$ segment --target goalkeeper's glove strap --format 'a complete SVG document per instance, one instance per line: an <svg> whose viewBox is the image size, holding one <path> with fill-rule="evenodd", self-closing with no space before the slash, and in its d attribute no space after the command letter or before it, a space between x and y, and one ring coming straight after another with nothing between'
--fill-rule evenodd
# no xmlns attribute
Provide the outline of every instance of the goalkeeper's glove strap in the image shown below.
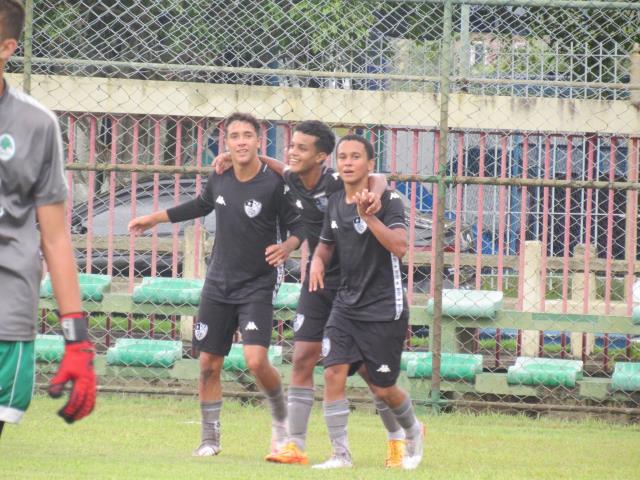
<svg viewBox="0 0 640 480"><path fill-rule="evenodd" d="M60 315L60 321L66 343L72 343L88 340L88 322L84 313L80 312L75 313L72 313Z"/></svg>

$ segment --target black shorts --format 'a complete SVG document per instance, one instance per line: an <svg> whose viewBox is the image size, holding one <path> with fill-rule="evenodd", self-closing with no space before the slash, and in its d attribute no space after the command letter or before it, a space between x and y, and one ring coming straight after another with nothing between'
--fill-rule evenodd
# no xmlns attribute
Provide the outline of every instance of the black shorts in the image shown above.
<svg viewBox="0 0 640 480"><path fill-rule="evenodd" d="M405 310L399 320L393 320L381 322L374 322L350 320L347 314L334 309L327 325L322 343L322 353L325 367L341 364L351 364L350 374L354 372L360 364L364 364L372 384L383 388L393 386L396 382L400 372L401 356L408 325L408 312Z"/></svg>
<svg viewBox="0 0 640 480"><path fill-rule="evenodd" d="M298 303L297 311L293 326L294 334L294 341L320 342L322 341L324 329L330 315L334 299L338 289L329 288L321 289L314 292L308 292L308 284L306 281L302 287Z"/></svg>
<svg viewBox="0 0 640 480"><path fill-rule="evenodd" d="M273 304L264 301L239 304L220 303L202 296L198 313L197 322L194 327L193 344L198 350L217 355L226 356L230 351L236 330L240 330L244 345L259 345L269 349L273 325Z"/></svg>

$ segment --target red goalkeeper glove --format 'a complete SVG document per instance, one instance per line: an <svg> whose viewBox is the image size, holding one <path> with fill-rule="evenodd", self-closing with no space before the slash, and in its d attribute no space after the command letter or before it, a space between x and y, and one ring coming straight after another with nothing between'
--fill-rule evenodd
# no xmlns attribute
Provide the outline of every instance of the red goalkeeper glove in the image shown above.
<svg viewBox="0 0 640 480"><path fill-rule="evenodd" d="M83 313L74 313L60 316L65 341L65 352L57 373L50 381L48 392L51 397L58 398L62 395L66 383L70 381L72 385L70 396L68 401L58 413L68 424L83 418L91 413L95 405L96 395L96 380L93 363L95 352L94 344L88 339L88 330L87 319Z"/></svg>

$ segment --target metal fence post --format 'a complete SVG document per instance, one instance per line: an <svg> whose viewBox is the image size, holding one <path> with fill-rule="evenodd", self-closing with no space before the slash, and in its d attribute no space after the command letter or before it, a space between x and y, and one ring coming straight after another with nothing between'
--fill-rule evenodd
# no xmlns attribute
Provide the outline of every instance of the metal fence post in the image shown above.
<svg viewBox="0 0 640 480"><path fill-rule="evenodd" d="M453 4L451 0L447 0L444 4L440 91L440 134L439 139L437 209L435 246L434 277L434 297L433 330L430 334L432 343L431 347L432 355L432 376L431 395L432 409L434 413L440 412L441 396L440 388L441 352L441 330L442 308L444 252L444 215L446 195L446 189L445 178L447 169L448 149L449 99L452 56L452 30Z"/></svg>
<svg viewBox="0 0 640 480"><path fill-rule="evenodd" d="M471 7L468 3L461 5L460 38L460 43L461 43L459 64L460 74L465 80L469 78L470 74L470 11Z"/></svg>
<svg viewBox="0 0 640 480"><path fill-rule="evenodd" d="M33 55L32 41L33 35L33 21L34 17L33 6L33 0L26 0L25 5L25 17L24 40L23 44L24 46L23 82L23 91L29 95L31 92L32 57Z"/></svg>

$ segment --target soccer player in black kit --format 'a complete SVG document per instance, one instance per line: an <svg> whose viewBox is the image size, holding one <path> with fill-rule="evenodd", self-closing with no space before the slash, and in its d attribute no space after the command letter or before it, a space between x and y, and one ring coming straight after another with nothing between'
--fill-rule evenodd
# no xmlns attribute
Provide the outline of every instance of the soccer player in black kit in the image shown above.
<svg viewBox="0 0 640 480"><path fill-rule="evenodd" d="M421 461L423 453L424 425L416 418L410 397L395 384L399 375L402 349L408 324L409 313L402 283L400 259L407 251L406 227L403 203L398 193L388 190L382 197L382 209L375 215L367 213L370 202L367 187L369 173L373 168L374 153L372 145L364 138L354 135L348 135L339 140L337 152L338 171L345 185L344 191L335 193L329 200L319 243L315 250L310 269L309 287L312 292L324 288L325 270L335 251L339 254L341 281L325 331L322 343L325 371L324 413L334 453L329 460L313 467L324 469L352 467L352 461L347 439L347 426L349 406L345 391L347 377L355 365L364 364L375 395L388 406L406 435L406 450L402 465L404 469L415 469Z"/></svg>
<svg viewBox="0 0 640 480"><path fill-rule="evenodd" d="M307 464L306 440L308 424L314 400L314 368L321 356L321 345L323 334L340 281L339 258L335 254L326 269L324 289L310 292L308 288L308 276L303 268L303 284L293 325L294 337L293 365L288 393L288 425L289 441L278 451L267 455L266 460L277 463L292 464ZM299 212L305 229L304 234L311 256L318 243L329 198L333 193L344 190L344 184L337 172L325 164L335 145L335 135L329 126L319 120L307 120L296 124L288 149L288 165L272 158L260 156L259 159L284 178L291 198ZM397 423L393 414L384 402L374 396L374 402L387 432L387 456L384 463L389 468L401 467L404 453L404 431ZM372 174L368 180L372 203L370 207L371 213L376 213L380 207L380 198L388 186L385 176ZM231 166L229 155L224 153L215 159L216 170L219 174ZM366 372L360 368L359 372L367 381Z"/></svg>
<svg viewBox="0 0 640 480"><path fill-rule="evenodd" d="M199 197L170 209L134 219L128 224L131 233L139 233L162 222L177 222L197 218L216 210L216 236L212 259L207 271L194 332L194 345L200 352L199 360L200 366L199 394L202 418L202 434L200 446L193 453L197 456L212 456L220 453L220 415L222 396L220 377L224 359L231 349L233 337L238 328L242 334L244 355L247 365L270 404L272 417L272 450L279 448L286 439L286 404L279 373L269 362L267 354L270 343L273 323L273 301L277 279L277 269L304 238L299 216L286 199L283 180L258 160L259 136L260 123L250 114L236 113L225 119L226 144L234 167L219 175L212 173ZM279 243L280 222L291 233L287 239Z"/></svg>

